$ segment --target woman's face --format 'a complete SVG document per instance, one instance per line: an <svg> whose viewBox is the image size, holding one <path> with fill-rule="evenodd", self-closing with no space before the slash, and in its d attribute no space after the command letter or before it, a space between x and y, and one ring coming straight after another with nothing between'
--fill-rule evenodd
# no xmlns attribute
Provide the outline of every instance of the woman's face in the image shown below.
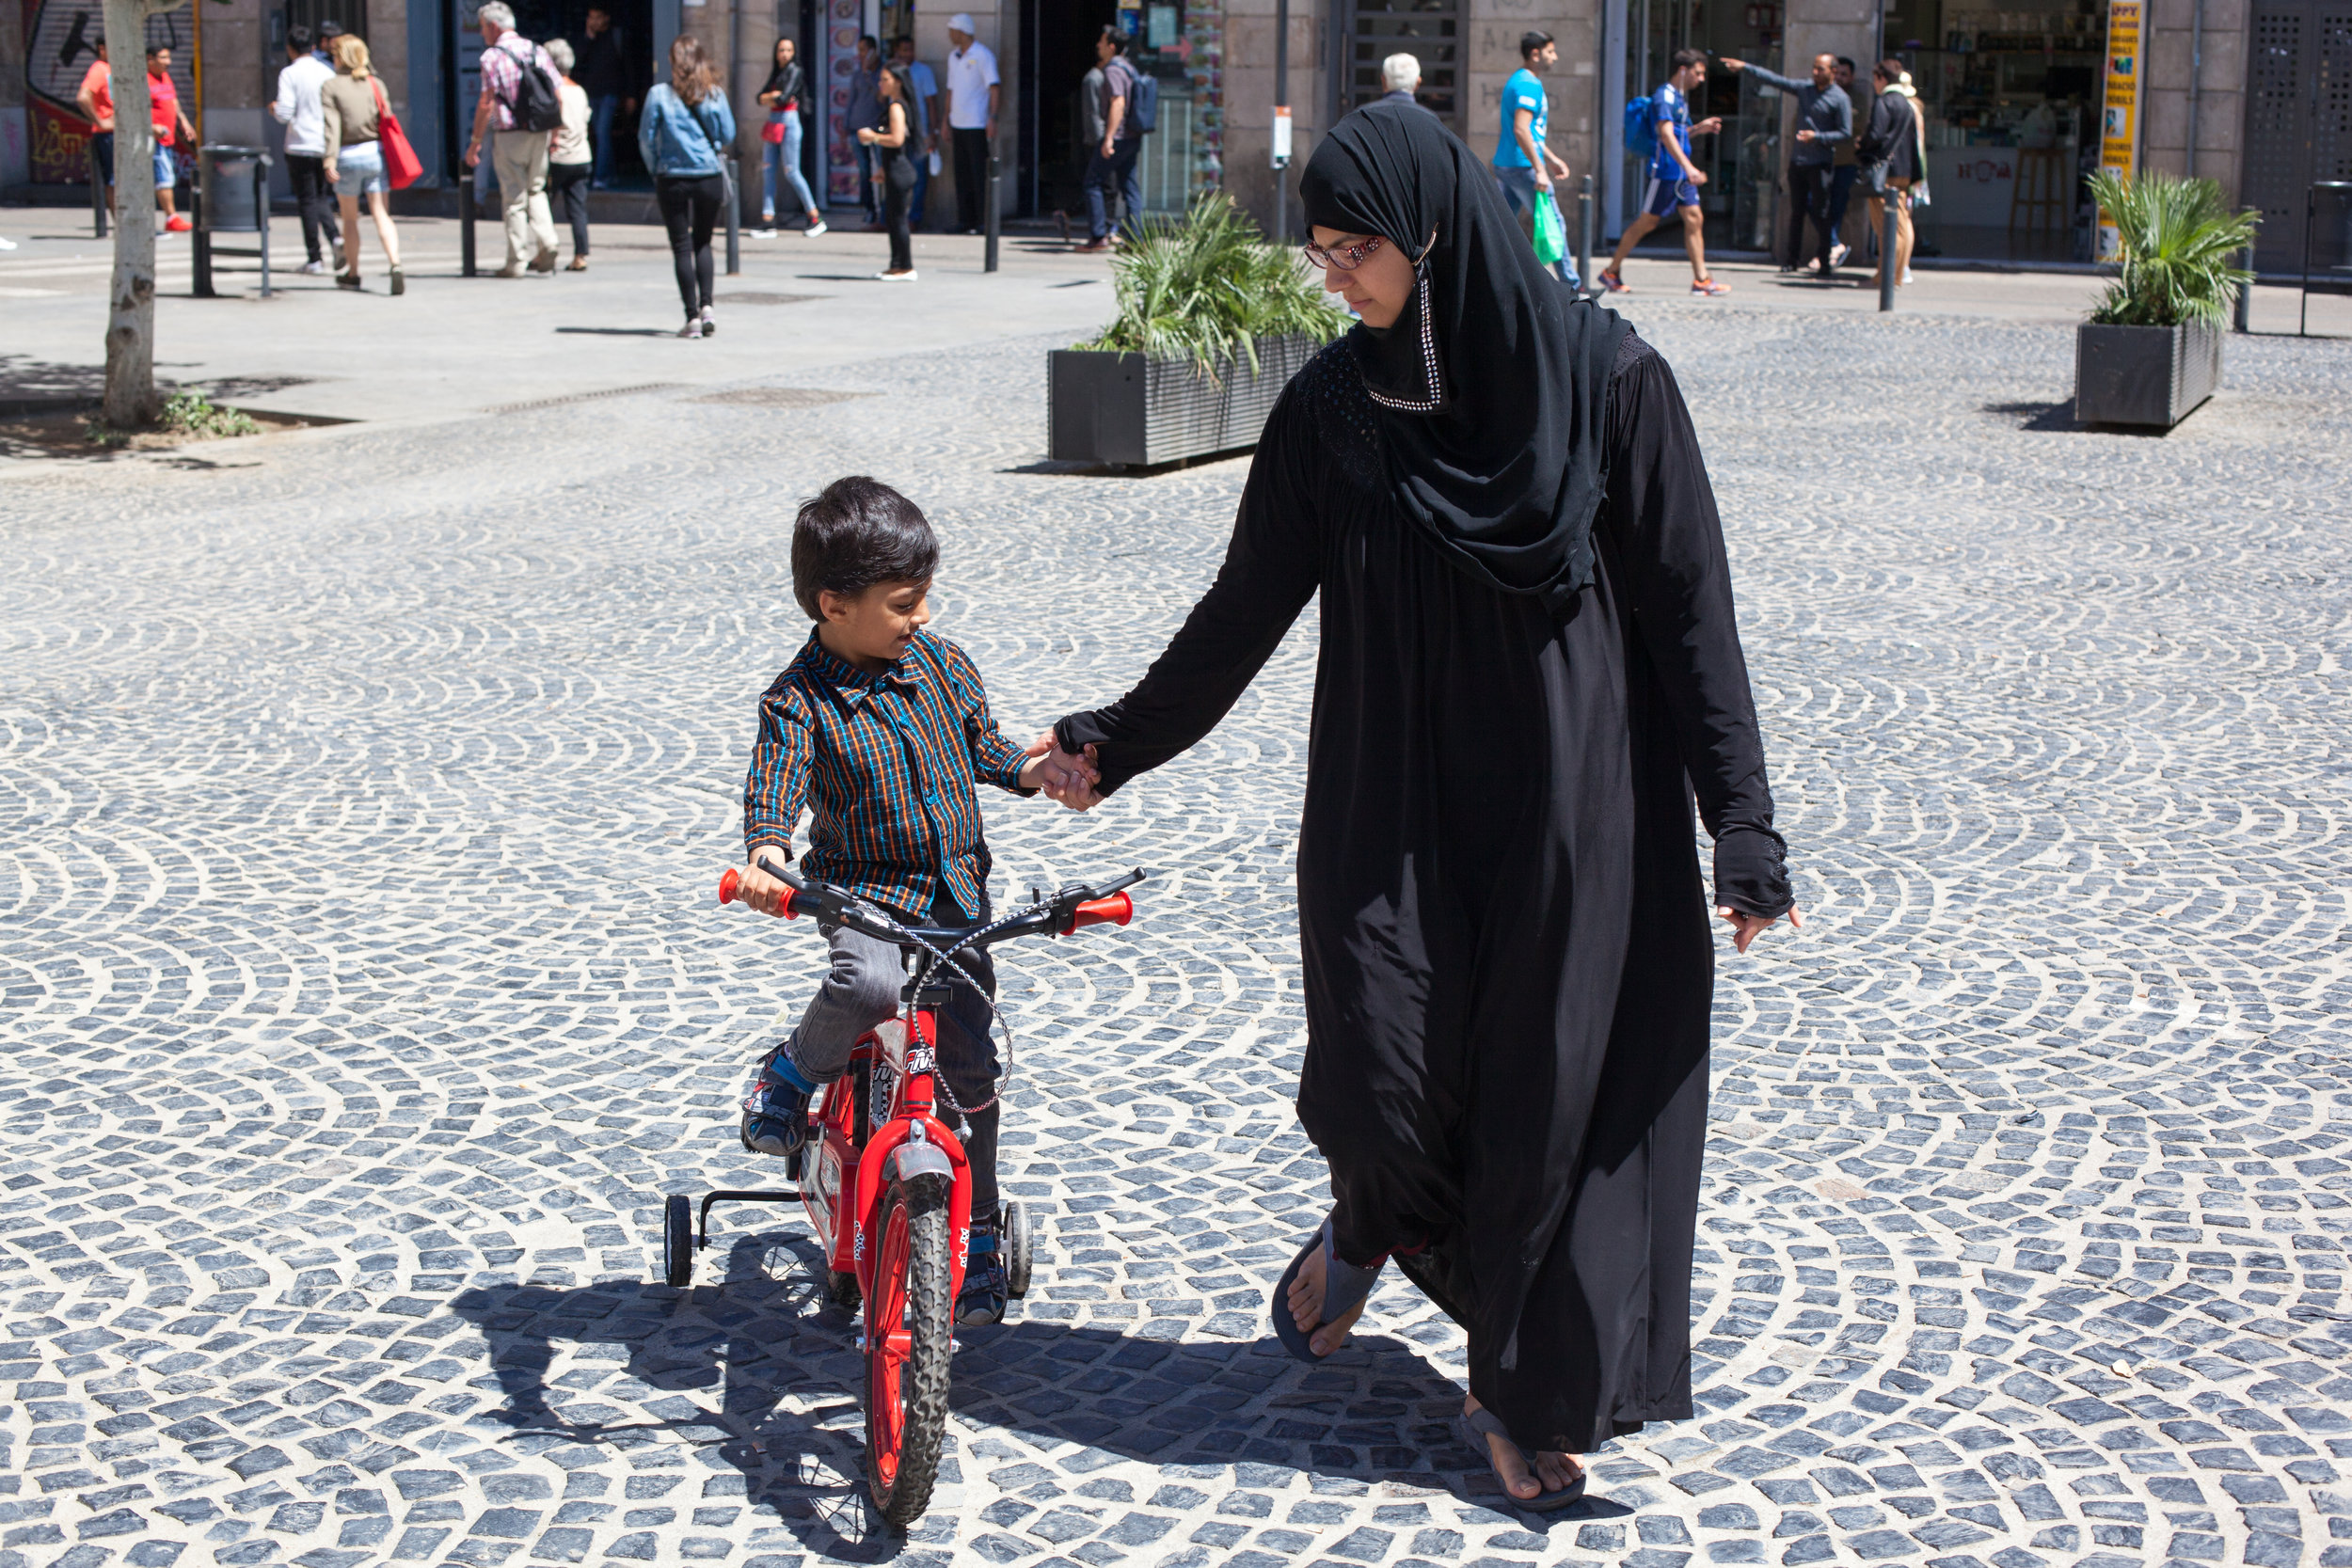
<svg viewBox="0 0 2352 1568"><path fill-rule="evenodd" d="M791 65L796 55L796 43L788 38L779 40L775 52L775 64L780 67Z"/></svg>
<svg viewBox="0 0 2352 1568"><path fill-rule="evenodd" d="M1325 268L1325 288L1341 295L1367 325L1379 329L1394 325L1409 301L1416 280L1411 260L1403 247L1385 238L1352 269L1337 264L1349 259L1349 249L1369 245L1376 237L1317 226L1311 230L1314 244L1334 254L1334 262Z"/></svg>
<svg viewBox="0 0 2352 1568"><path fill-rule="evenodd" d="M894 72L885 69L880 74L877 81L877 89L882 99L895 101L899 97L898 80Z"/></svg>

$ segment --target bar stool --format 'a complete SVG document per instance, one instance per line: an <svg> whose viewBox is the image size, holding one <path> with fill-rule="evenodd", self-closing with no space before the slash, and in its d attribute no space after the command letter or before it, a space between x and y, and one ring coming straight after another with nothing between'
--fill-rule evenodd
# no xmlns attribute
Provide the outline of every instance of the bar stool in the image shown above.
<svg viewBox="0 0 2352 1568"><path fill-rule="evenodd" d="M2009 227L2011 231L2017 230L2022 217L2027 233L2063 230L2067 225L2066 158L2063 147L2015 149L2015 167Z"/></svg>

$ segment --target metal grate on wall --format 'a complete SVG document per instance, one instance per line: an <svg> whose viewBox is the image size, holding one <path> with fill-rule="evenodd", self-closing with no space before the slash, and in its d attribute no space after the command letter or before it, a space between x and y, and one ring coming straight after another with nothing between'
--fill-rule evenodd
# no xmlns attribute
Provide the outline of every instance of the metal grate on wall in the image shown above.
<svg viewBox="0 0 2352 1568"><path fill-rule="evenodd" d="M2307 192L2313 182L2352 180L2352 7L2336 0L2256 0L2249 61L2242 198L2264 217L2257 240L2257 266L2263 269L2297 270L2303 257Z"/></svg>
<svg viewBox="0 0 2352 1568"><path fill-rule="evenodd" d="M1462 35L1462 0L1354 0L1346 8L1346 56L1341 113L1377 100L1385 90L1381 73L1382 61L1394 53L1410 53L1419 59L1422 75L1418 100L1459 133L1463 130Z"/></svg>

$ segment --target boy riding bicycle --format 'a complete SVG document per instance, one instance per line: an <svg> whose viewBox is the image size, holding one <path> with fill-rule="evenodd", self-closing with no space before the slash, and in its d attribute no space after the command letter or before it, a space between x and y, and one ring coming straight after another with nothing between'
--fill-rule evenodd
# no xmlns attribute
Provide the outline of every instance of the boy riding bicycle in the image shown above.
<svg viewBox="0 0 2352 1568"><path fill-rule="evenodd" d="M788 863L792 831L804 807L811 816L804 873L858 893L903 922L955 927L986 919L990 861L975 788L979 782L1027 796L1043 782L1041 759L1008 738L991 716L979 673L960 648L925 631L939 547L926 517L905 496L868 477L841 478L799 510L790 554L796 599L817 625L800 653L765 693L744 795L745 871L738 895L766 914L782 914L787 886L758 866L761 854ZM903 976L898 948L856 931L826 925L832 968L789 1035L770 1053L743 1106L740 1139L751 1151L787 1157L804 1142L811 1097L845 1071L856 1040L897 1012ZM971 1130L963 1141L973 1183L970 1259L955 1316L962 1325L999 1322L1009 1294L998 1242L996 1059L990 1023L996 975L983 947L957 955L986 995L958 981L939 1024L938 1067Z"/></svg>

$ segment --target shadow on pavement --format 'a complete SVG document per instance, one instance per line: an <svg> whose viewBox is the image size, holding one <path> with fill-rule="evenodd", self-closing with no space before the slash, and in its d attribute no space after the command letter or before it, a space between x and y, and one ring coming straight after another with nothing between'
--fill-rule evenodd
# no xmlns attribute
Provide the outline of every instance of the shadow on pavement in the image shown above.
<svg viewBox="0 0 2352 1568"><path fill-rule="evenodd" d="M452 1306L485 1333L502 1405L485 1415L512 1429L502 1447L528 1454L576 1444L625 1453L656 1445L691 1444L711 1485L768 1510L803 1548L839 1560L884 1560L907 1545L866 1513L857 1321L822 1304L816 1248L803 1237L772 1234L741 1238L726 1252L723 1282L684 1290L626 1281L561 1290L529 1285L469 1289ZM1231 1466L1242 1487L1279 1487L1293 1470L1372 1485L1397 1481L1485 1508L1529 1529L1623 1516L1629 1509L1597 1497L1544 1516L1513 1509L1481 1456L1461 1446L1451 1417L1460 1406L1460 1386L1399 1338L1370 1335L1314 1368L1295 1364L1271 1341L1174 1340L1031 1319L959 1333L952 1403L963 1429L943 1466L944 1485L988 1477L991 1491L1013 1492L1136 1460L1164 1467L1172 1480L1199 1480ZM1041 1465L1033 1454L990 1439L991 1429L1017 1433L1039 1449L1076 1444ZM567 1469L607 1462L557 1455Z"/></svg>

